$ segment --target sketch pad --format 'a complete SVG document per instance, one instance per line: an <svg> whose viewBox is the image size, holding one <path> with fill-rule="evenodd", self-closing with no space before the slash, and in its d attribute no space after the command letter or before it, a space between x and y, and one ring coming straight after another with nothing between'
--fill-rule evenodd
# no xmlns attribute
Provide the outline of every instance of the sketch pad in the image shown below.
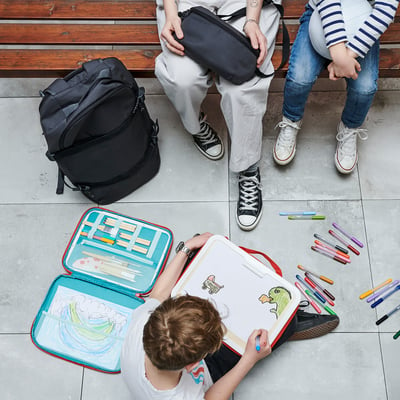
<svg viewBox="0 0 400 400"><path fill-rule="evenodd" d="M222 236L215 235L210 238L197 255L181 277L174 288L172 294L177 295L186 293L211 300L216 306L228 331L224 339L225 343L239 354L243 354L248 338L252 331L259 328L267 329L269 333L269 340L272 345L278 340L281 334L294 315L298 307L301 297L298 289L260 261Z"/></svg>
<svg viewBox="0 0 400 400"><path fill-rule="evenodd" d="M149 292L163 268L168 257L172 243L172 233L169 229L141 220L129 217L104 209L95 207L86 211L80 220L63 256L63 265L68 274L58 276L52 284L36 317L31 330L32 341L38 348L54 356L94 369L104 372L116 373L120 371L120 355L122 344L132 317L132 311L145 301L140 297Z"/></svg>

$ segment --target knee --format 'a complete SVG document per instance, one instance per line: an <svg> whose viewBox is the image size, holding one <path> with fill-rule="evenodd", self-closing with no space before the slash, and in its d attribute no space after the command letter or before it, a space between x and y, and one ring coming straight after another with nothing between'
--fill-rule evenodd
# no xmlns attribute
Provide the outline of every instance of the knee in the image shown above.
<svg viewBox="0 0 400 400"><path fill-rule="evenodd" d="M374 79L369 77L365 78L366 77L359 76L356 81L353 81L354 84L349 84L348 90L358 94L358 95L363 96L373 96L376 92L378 88L378 86L377 79Z"/></svg>

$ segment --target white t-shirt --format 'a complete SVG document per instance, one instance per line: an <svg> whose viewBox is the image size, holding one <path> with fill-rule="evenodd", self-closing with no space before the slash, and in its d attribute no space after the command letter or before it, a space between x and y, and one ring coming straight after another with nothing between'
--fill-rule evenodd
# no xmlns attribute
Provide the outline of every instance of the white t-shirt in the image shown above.
<svg viewBox="0 0 400 400"><path fill-rule="evenodd" d="M135 310L132 315L132 321L125 339L121 355L121 374L131 393L134 400L150 400L154 399L159 400L204 400L204 394L212 384L212 380L204 360L201 361L198 367L189 374L184 368L180 381L175 388L168 390L159 390L155 388L145 376L145 354L142 341L143 329L151 313L160 303L158 300L150 298L142 305Z"/></svg>

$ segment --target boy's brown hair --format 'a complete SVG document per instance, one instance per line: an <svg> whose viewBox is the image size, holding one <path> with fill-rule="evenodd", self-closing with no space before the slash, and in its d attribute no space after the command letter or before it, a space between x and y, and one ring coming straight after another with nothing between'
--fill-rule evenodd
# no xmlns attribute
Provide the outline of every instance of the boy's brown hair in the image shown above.
<svg viewBox="0 0 400 400"><path fill-rule="evenodd" d="M221 318L218 312L210 301L189 295L169 298L159 305L152 313L144 328L143 335L143 342L145 353L153 364L160 370L179 370L190 364L200 361L208 354L214 353L220 348L225 331Z"/></svg>

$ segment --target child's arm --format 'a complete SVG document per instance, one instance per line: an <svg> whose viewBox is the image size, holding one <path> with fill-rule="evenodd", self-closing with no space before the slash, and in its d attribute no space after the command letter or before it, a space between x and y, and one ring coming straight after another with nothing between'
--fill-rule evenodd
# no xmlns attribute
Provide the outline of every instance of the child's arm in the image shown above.
<svg viewBox="0 0 400 400"><path fill-rule="evenodd" d="M148 297L155 298L161 302L167 299L171 294L172 290L176 283L187 260L187 255L183 252L179 251L174 257L156 281L152 290ZM202 235L198 235L193 237L185 242L185 246L192 250L198 249L203 246L206 242L212 235L211 233L203 233Z"/></svg>
<svg viewBox="0 0 400 400"><path fill-rule="evenodd" d="M181 20L178 14L178 8L176 0L164 0L164 8L166 20L165 24L161 31L160 38L165 44L168 49L173 52L179 55L184 55L184 47L178 42L173 37L172 33L175 32L178 38L183 38L183 33L181 27Z"/></svg>
<svg viewBox="0 0 400 400"><path fill-rule="evenodd" d="M241 381L257 362L271 353L271 348L269 343L267 330L259 329L253 331L248 340L245 351L243 355L235 366L226 374L211 386L205 395L205 400L228 400ZM256 351L256 337L260 335L260 350Z"/></svg>

